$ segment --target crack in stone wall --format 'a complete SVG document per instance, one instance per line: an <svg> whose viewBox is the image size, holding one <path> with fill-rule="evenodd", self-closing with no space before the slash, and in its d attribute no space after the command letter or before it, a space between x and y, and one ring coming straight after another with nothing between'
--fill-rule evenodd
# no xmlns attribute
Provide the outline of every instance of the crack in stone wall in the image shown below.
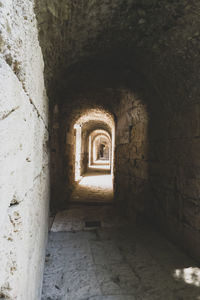
<svg viewBox="0 0 200 300"><path fill-rule="evenodd" d="M12 113L16 111L19 107L19 106L16 107L11 110L12 111L6 112L2 112L2 116L0 117L0 121L4 120L6 118Z"/></svg>

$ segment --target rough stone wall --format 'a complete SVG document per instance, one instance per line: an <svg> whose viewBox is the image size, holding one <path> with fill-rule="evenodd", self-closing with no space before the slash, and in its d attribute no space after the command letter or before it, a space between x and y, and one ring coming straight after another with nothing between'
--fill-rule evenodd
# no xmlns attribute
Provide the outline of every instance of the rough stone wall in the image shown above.
<svg viewBox="0 0 200 300"><path fill-rule="evenodd" d="M88 158L87 143L88 143L87 138L87 132L83 130L82 129L82 133L81 140L82 138L81 146L82 144L81 155L81 175L83 175L87 170L88 162Z"/></svg>
<svg viewBox="0 0 200 300"><path fill-rule="evenodd" d="M0 299L36 300L40 299L43 270L44 255L47 235L48 213L48 200L49 196L48 183L48 104L44 86L43 71L44 64L38 40L37 27L34 11L34 0L9 0L0 2L0 150L0 201L1 205L0 232Z"/></svg>
<svg viewBox="0 0 200 300"><path fill-rule="evenodd" d="M168 235L174 238L175 241L181 244L195 257L200 260L200 245L199 220L200 204L199 197L200 193L199 176L199 147L200 127L199 123L200 111L200 104L198 98L196 103L184 105L178 109L170 113L165 117L161 114L156 122L152 120L149 130L150 141L149 150L149 157L150 161L149 170L149 174L152 191L152 204L155 217L165 230Z"/></svg>
<svg viewBox="0 0 200 300"><path fill-rule="evenodd" d="M146 106L142 101L142 99L138 99L136 95L129 91L122 91L121 96L122 98L119 106L116 112L117 119L116 126L116 136L115 159L115 194L117 203L124 212L129 214L129 217L135 221L136 216L139 212L144 213L145 205L145 201L151 201L151 199L147 200L149 196L148 189L149 182L148 165L148 124L149 120Z"/></svg>
<svg viewBox="0 0 200 300"><path fill-rule="evenodd" d="M199 196L200 190L199 179L199 141L200 129L199 125L200 115L200 104L196 103L193 105L183 107L176 111L167 112L157 108L156 106L150 110L141 97L139 100L135 94L127 90L122 97L121 103L117 112L116 146L115 167L115 192L117 203L130 217L134 221L138 220L142 217L149 221L153 222L159 229L163 229L169 237L173 239L185 248L191 255L199 260L200 239L199 228L199 215L200 207Z"/></svg>

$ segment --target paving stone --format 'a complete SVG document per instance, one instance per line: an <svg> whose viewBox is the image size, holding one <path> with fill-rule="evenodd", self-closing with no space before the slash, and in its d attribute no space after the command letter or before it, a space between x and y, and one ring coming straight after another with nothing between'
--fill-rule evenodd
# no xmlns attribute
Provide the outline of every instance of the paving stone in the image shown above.
<svg viewBox="0 0 200 300"><path fill-rule="evenodd" d="M99 264L104 265L118 263L123 262L123 257L121 254L119 249L118 249L113 241L91 241L90 243L93 256L95 264Z"/></svg>
<svg viewBox="0 0 200 300"><path fill-rule="evenodd" d="M66 295L65 300L71 299L82 299L85 297L89 297L93 295L102 295L100 287L95 275L95 271L90 269L88 270L79 270L78 271L74 270L70 272L66 272L64 279L65 279L65 291Z"/></svg>
<svg viewBox="0 0 200 300"><path fill-rule="evenodd" d="M125 223L123 227L101 228L91 231L67 232L51 232L48 245L44 278L42 300L141 300L200 300L200 269L197 263L176 247L148 226L144 225L133 228L127 227ZM100 207L95 209L95 214L99 209L99 214L106 211ZM85 217L89 214L85 208ZM89 208L90 214L93 209Z"/></svg>
<svg viewBox="0 0 200 300"><path fill-rule="evenodd" d="M128 293L129 294L136 294L140 286L140 284L139 280L135 274L133 272L131 268L128 264L114 264L110 265L96 265L96 273L97 279L101 287L101 289L104 295L109 295L113 294L118 295L122 294L124 295Z"/></svg>

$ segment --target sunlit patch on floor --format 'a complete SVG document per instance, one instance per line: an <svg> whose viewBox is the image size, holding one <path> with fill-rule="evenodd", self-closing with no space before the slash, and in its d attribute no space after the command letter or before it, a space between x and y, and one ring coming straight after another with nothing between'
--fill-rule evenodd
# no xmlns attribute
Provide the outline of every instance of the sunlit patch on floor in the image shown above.
<svg viewBox="0 0 200 300"><path fill-rule="evenodd" d="M94 165L94 168L89 168L87 173L85 173L75 187L73 191L70 199L70 203L89 203L108 204L113 202L113 178L107 165L99 165L103 167L100 169L98 164L98 166ZM104 169L103 169L104 166L106 168Z"/></svg>
<svg viewBox="0 0 200 300"><path fill-rule="evenodd" d="M174 275L174 277L178 279L182 279L185 283L190 284L195 286L200 287L200 268L196 267L187 267L189 268L179 269L175 270ZM197 299L200 299L200 295L199 298Z"/></svg>
<svg viewBox="0 0 200 300"><path fill-rule="evenodd" d="M93 164L89 166L89 170L110 170L110 165L109 161L95 161L95 164Z"/></svg>
<svg viewBox="0 0 200 300"><path fill-rule="evenodd" d="M112 191L112 176L109 174L102 174L90 173L92 174L88 174L81 179L79 183L79 186L84 187L86 187L90 189L91 190L99 190L99 189L103 191L107 190Z"/></svg>

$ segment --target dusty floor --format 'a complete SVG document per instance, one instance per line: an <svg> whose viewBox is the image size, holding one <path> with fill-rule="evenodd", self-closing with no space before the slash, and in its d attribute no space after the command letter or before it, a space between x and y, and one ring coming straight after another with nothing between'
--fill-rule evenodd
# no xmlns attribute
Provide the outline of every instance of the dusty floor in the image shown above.
<svg viewBox="0 0 200 300"><path fill-rule="evenodd" d="M119 226L121 220L114 216L112 218L112 207L73 207L66 212L58 214L54 221L50 234L48 247L46 257L46 261L42 300L139 300L182 300L191 300L200 299L200 270L196 262L191 259L149 227L144 225L137 228L131 229L126 224ZM85 228L85 221L93 221L97 220L101 221L101 228Z"/></svg>
<svg viewBox="0 0 200 300"><path fill-rule="evenodd" d="M115 213L111 200L105 205L99 205L108 200L112 192L112 184L111 175L102 173L93 173L97 170L90 171L81 181L88 184L78 185L74 194L80 198L75 198L67 211L60 212L56 215L51 228L46 256L46 261L43 286L42 300L200 300L200 269L197 263L190 258L147 225L131 226L122 218Z"/></svg>

